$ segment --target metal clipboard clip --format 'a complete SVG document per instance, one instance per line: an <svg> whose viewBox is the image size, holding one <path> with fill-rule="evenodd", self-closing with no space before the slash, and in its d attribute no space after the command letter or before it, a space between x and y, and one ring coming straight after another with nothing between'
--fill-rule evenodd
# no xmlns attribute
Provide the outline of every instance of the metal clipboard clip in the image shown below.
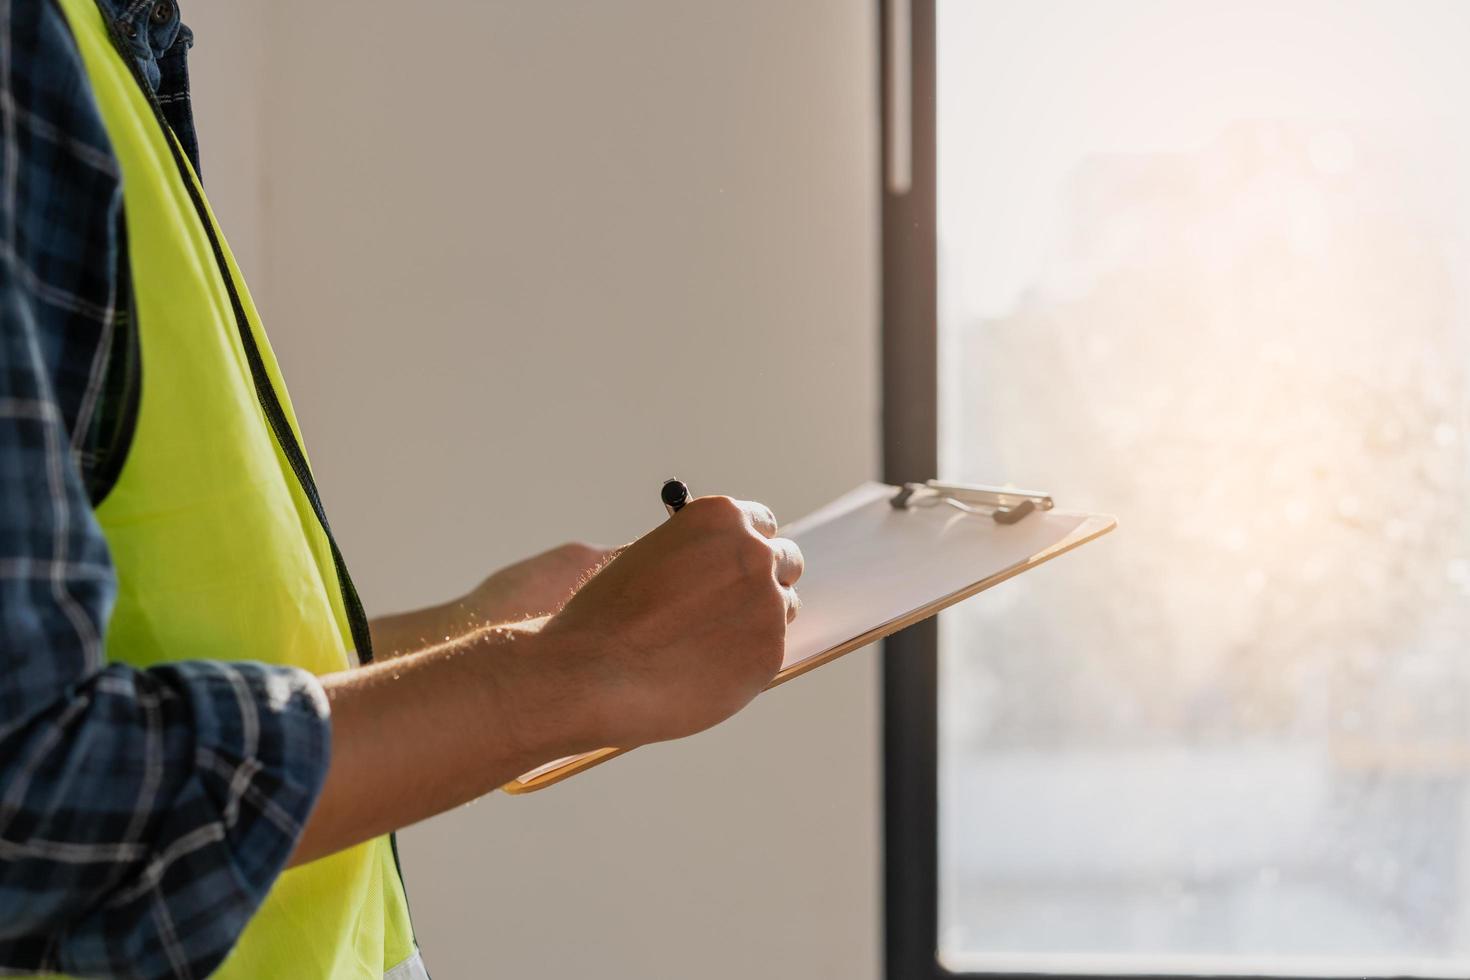
<svg viewBox="0 0 1470 980"><path fill-rule="evenodd" d="M890 501L892 507L903 510L926 506L947 505L967 513L991 516L997 523L1006 525L1015 524L1035 510L1053 510L1054 502L1050 495L1043 492L977 485L944 483L930 479L923 483L906 483Z"/></svg>

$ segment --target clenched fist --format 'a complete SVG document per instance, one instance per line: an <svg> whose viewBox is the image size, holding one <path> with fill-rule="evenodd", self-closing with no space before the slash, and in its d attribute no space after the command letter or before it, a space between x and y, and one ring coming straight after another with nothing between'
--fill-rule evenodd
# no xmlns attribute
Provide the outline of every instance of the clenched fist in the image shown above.
<svg viewBox="0 0 1470 980"><path fill-rule="evenodd" d="M786 628L800 606L795 587L802 572L802 555L793 541L776 537L777 522L763 504L710 495L693 500L676 515L622 551L602 569L541 630L551 655L559 659L557 674L581 690L568 693L585 706L603 744L625 748L688 735L712 726L738 711L768 685L783 661Z"/></svg>

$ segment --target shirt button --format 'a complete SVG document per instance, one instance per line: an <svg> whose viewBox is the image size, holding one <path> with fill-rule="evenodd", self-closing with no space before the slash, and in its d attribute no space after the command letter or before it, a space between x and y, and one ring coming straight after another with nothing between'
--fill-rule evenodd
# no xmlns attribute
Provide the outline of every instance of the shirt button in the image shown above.
<svg viewBox="0 0 1470 980"><path fill-rule="evenodd" d="M176 8L172 0L159 0L151 7L150 18L153 24L160 26L168 24L175 16Z"/></svg>
<svg viewBox="0 0 1470 980"><path fill-rule="evenodd" d="M138 29L136 23L130 21L122 23L122 28L125 35L131 40L135 40L138 35Z"/></svg>

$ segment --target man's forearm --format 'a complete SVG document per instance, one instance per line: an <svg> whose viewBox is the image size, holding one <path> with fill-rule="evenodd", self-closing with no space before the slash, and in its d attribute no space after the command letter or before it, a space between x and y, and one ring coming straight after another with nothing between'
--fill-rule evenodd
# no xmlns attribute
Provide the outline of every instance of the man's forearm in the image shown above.
<svg viewBox="0 0 1470 980"><path fill-rule="evenodd" d="M598 747L594 712L581 685L567 681L557 665L568 660L566 652L539 636L539 621L517 626L486 629L447 644L323 678L332 711L332 757L324 788L290 863L302 864L460 805L551 759Z"/></svg>
<svg viewBox="0 0 1470 980"><path fill-rule="evenodd" d="M549 760L606 746L630 748L700 732L734 714L768 685L782 664L787 624L798 608L794 587L803 564L795 543L776 537L776 519L764 505L710 496L697 499L605 564L547 620L486 628L454 641L323 678L331 710L332 752L325 785L292 859L298 865L462 804ZM517 588L515 608L545 608L543 601L522 601L531 591ZM531 575L543 594L547 576Z"/></svg>

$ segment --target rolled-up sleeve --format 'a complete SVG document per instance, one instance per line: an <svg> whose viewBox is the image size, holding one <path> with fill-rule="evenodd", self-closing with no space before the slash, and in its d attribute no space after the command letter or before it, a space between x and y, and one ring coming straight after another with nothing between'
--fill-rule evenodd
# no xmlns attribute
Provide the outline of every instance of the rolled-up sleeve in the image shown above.
<svg viewBox="0 0 1470 980"><path fill-rule="evenodd" d="M107 622L117 593L114 568L86 486L88 439L115 332L125 325L109 263L120 255L120 178L71 38L54 4L0 4L0 507L0 973L59 972L82 977L204 978L225 958L284 866L320 791L331 750L327 701L318 680L301 670L257 663L190 660L190 650L171 651L177 662L144 670L106 660Z"/></svg>
<svg viewBox="0 0 1470 980"><path fill-rule="evenodd" d="M183 662L142 672L114 664L74 685L23 726L0 739L0 821L0 961L8 967L54 969L81 976L204 977L224 958L288 859L318 793L328 760L329 732L325 698L317 679L302 671L251 663Z"/></svg>

